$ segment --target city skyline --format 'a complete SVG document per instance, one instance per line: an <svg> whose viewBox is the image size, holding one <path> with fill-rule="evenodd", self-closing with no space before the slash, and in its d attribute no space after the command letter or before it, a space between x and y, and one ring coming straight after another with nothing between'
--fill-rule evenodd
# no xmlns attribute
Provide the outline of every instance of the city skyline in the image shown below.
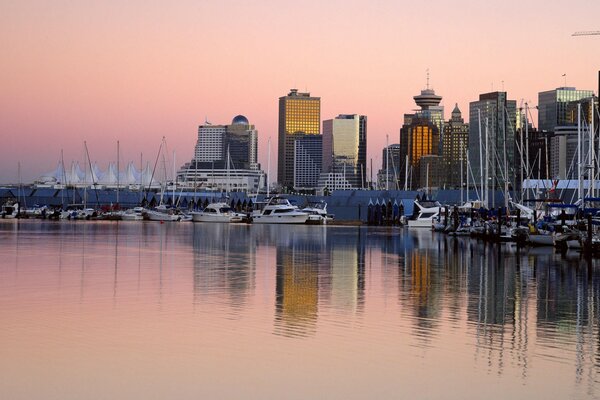
<svg viewBox="0 0 600 400"><path fill-rule="evenodd" d="M25 183L56 167L63 148L66 162L84 159L83 141L87 142L91 158L104 166L116 160L116 141L121 143L121 162L155 158L163 136L180 161L192 158L199 124L206 120L223 124L239 113L246 116L259 132L259 162L267 169L268 140L271 136L271 181L275 180L277 121L277 99L293 87L321 98L321 122L341 114L357 113L369 117L368 166L373 158L373 178L381 165L381 152L389 135L390 144L396 143L403 115L415 109L412 97L426 87L426 70L430 71L430 85L443 99L442 105L450 110L456 102L463 111L483 93L504 89L510 98L537 106L538 93L566 85L596 92L600 55L599 37L571 37L572 32L599 29L595 16L600 13L600 4L575 0L569 19L565 21L562 3L542 1L522 2L510 1L492 6L464 0L447 4L438 0L422 4L404 4L388 1L365 5L356 1L321 3L309 1L300 6L290 3L261 2L254 4L231 1L201 4L183 1L168 7L143 3L82 3L26 1L0 4L0 42L6 53L0 65L0 132L4 143L0 163L0 183L17 182L19 161Z"/></svg>

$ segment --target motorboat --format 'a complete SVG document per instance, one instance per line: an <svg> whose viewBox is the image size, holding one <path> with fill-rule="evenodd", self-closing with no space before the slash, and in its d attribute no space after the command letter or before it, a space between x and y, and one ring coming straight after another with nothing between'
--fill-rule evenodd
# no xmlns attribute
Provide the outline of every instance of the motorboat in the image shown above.
<svg viewBox="0 0 600 400"><path fill-rule="evenodd" d="M299 210L298 207L291 204L288 199L278 196L269 198L266 202L261 203L259 202L255 203L256 209L252 212L251 217L253 223L272 223L295 224L304 224L308 220L309 214L306 212Z"/></svg>
<svg viewBox="0 0 600 400"><path fill-rule="evenodd" d="M181 220L180 216L174 212L174 209L166 206L167 205L162 204L152 209L146 210L146 218L152 221L171 222L177 222Z"/></svg>
<svg viewBox="0 0 600 400"><path fill-rule="evenodd" d="M12 202L10 201L1 206L0 217L2 218L9 219L13 219L17 217L19 213L19 203L17 202Z"/></svg>
<svg viewBox="0 0 600 400"><path fill-rule="evenodd" d="M144 219L144 215L146 211L147 210L143 207L134 207L134 208L123 211L118 214L123 221L139 221Z"/></svg>
<svg viewBox="0 0 600 400"><path fill-rule="evenodd" d="M229 223L237 223L246 222L247 218L246 214L240 213L237 212L224 202L215 202L207 205L202 211L192 212L191 214L193 222L206 222Z"/></svg>
<svg viewBox="0 0 600 400"><path fill-rule="evenodd" d="M309 202L307 206L302 209L301 211L308 213L308 218L306 222L308 224L326 224L334 220L334 216L327 213L327 203L323 201L317 202Z"/></svg>
<svg viewBox="0 0 600 400"><path fill-rule="evenodd" d="M441 206L439 202L435 201L423 201L415 200L414 205L415 209L413 213L413 218L408 220L408 228L425 228L432 229L434 222L438 220L438 218Z"/></svg>

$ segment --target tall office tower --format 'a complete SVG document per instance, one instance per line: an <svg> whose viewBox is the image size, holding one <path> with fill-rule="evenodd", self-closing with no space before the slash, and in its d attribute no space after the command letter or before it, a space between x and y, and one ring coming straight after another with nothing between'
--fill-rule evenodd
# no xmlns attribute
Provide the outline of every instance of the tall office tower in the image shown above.
<svg viewBox="0 0 600 400"><path fill-rule="evenodd" d="M301 191L313 191L317 188L319 179L322 169L322 135L315 135L297 134L294 143L294 190Z"/></svg>
<svg viewBox="0 0 600 400"><path fill-rule="evenodd" d="M404 162L400 156L400 144L390 144L382 150L382 167L379 171L377 176L378 186L380 189L393 190L399 190L400 188L399 184L400 172L400 168Z"/></svg>
<svg viewBox="0 0 600 400"><path fill-rule="evenodd" d="M573 87L562 87L538 93L538 124L539 130L550 138L549 161L549 169L551 178L558 179L577 179L578 167L572 167L572 157L576 157L578 139L577 134L578 103L581 104L582 121L587 121L590 114L587 105L592 103L584 101L593 96L593 90L578 90Z"/></svg>
<svg viewBox="0 0 600 400"><path fill-rule="evenodd" d="M406 162L403 162L400 168L401 173L399 179L401 188L405 187L410 190L423 188L426 183L420 181L421 174L420 169L421 157L429 155L439 155L439 143L440 134L437 126L428 119L421 118L417 116L412 116L409 124L404 124L400 131L400 157L402 161L408 159L408 171L406 171Z"/></svg>
<svg viewBox="0 0 600 400"><path fill-rule="evenodd" d="M194 161L201 162L206 162L221 161L224 157L223 146L227 128L225 125L213 125L207 122L203 125L200 125L198 129L198 136L195 148Z"/></svg>
<svg viewBox="0 0 600 400"><path fill-rule="evenodd" d="M250 125L246 117L242 115L237 115L233 119L231 124L227 126L224 144L225 157L227 157L227 151L229 151L230 162L233 168L240 169L250 169L255 170L259 169L259 165L257 161L257 149L258 133L254 125Z"/></svg>
<svg viewBox="0 0 600 400"><path fill-rule="evenodd" d="M288 95L279 98L279 117L278 140L278 182L285 188L289 189L293 187L294 171L294 141L297 134L312 134L316 135L320 134L320 98L316 97L311 97L309 93L299 93L297 89L291 89Z"/></svg>
<svg viewBox="0 0 600 400"><path fill-rule="evenodd" d="M556 126L564 126L571 125L571 121L577 120L568 109L569 103L576 102L593 96L593 91L589 90L578 90L573 87L561 87L556 89L538 93L538 129L541 131L553 132Z"/></svg>
<svg viewBox="0 0 600 400"><path fill-rule="evenodd" d="M507 92L492 92L479 95L479 100L470 103L469 145L469 159L476 185L481 186L481 178L486 176L485 170L482 166L488 165L487 175L488 179L488 190L503 189L507 181L510 189L514 188L516 171L520 168L514 155L516 118L516 101L507 99ZM505 170L508 170L508 179L505 178ZM488 207L495 207L494 203L489 203Z"/></svg>
<svg viewBox="0 0 600 400"><path fill-rule="evenodd" d="M366 185L366 164L367 142L367 117L363 115L353 114L340 114L334 119L327 120L323 121L323 172L342 175L349 184L354 188L364 188Z"/></svg>
<svg viewBox="0 0 600 400"><path fill-rule="evenodd" d="M444 134L442 138L442 163L444 174L444 185L449 188L453 187L456 188L466 181L465 177L467 172L467 157L469 133L469 125L465 123L460 110L456 104L450 120L444 125Z"/></svg>

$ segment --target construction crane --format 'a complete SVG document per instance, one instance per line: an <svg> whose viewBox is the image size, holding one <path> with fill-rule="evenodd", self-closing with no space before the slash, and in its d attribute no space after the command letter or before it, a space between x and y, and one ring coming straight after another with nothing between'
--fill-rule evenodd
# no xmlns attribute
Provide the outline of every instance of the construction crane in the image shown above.
<svg viewBox="0 0 600 400"><path fill-rule="evenodd" d="M572 36L585 36L600 35L600 31L580 31L572 34Z"/></svg>

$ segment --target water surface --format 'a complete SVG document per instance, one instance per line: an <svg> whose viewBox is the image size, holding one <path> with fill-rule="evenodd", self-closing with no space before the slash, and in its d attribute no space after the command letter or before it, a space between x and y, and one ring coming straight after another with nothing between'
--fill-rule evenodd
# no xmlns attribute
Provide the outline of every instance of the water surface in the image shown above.
<svg viewBox="0 0 600 400"><path fill-rule="evenodd" d="M0 221L0 399L159 399L238 398L332 399L399 398L456 399L557 398L582 399L600 397L600 334L600 269L595 261L582 260L577 253L557 253L552 249L517 249L511 246L495 246L469 239L450 238L427 231L412 231L395 228L200 224L182 223Z"/></svg>

